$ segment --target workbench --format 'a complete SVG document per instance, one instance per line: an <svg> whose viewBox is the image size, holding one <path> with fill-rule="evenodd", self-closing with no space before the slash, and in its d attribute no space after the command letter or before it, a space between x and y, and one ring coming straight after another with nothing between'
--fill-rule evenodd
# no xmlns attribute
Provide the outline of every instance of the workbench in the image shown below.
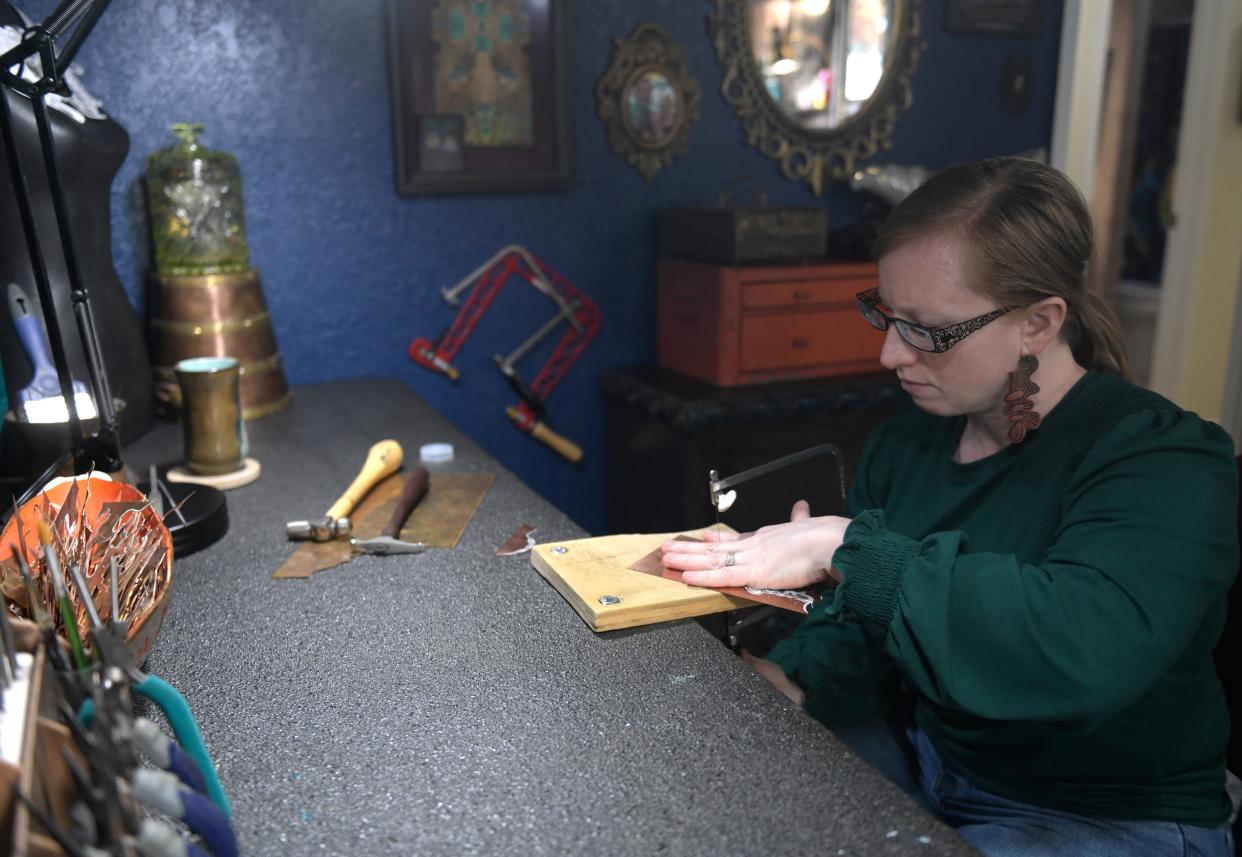
<svg viewBox="0 0 1242 857"><path fill-rule="evenodd" d="M677 855L969 855L973 849L846 749L830 732L789 702L692 620L597 636L529 565L529 555L497 558L493 551L522 523L536 524L540 543L586 536L397 380L367 380L299 387L289 410L248 424L252 453L263 465L260 481L228 493L231 529L222 542L174 563L171 606L146 669L176 685L192 706L231 800L242 851L246 855L672 854ZM323 512L353 478L371 444L386 436L401 442L411 463L424 442L447 441L456 447L456 461L432 467L432 486L437 472L494 473L497 478L457 548L401 557L364 557L306 580L274 580L271 573L293 549L284 534L285 521ZM180 426L165 422L125 452L134 469L175 463L182 453Z"/></svg>

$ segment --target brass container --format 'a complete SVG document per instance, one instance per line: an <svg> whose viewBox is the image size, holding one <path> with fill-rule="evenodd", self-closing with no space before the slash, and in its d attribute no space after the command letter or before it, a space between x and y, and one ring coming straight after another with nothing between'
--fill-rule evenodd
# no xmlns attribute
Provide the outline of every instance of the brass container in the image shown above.
<svg viewBox="0 0 1242 857"><path fill-rule="evenodd" d="M196 357L236 357L241 363L240 393L243 419L260 418L288 406L291 398L258 272L252 269L239 273L178 276L152 274L152 337L155 398L169 409L181 408L181 394L173 367L180 360Z"/></svg>
<svg viewBox="0 0 1242 857"><path fill-rule="evenodd" d="M239 382L239 361L232 357L205 357L179 361L175 369L182 397L182 417L186 464L192 472L205 475L218 475L235 472L241 468L247 451L246 435L240 411Z"/></svg>

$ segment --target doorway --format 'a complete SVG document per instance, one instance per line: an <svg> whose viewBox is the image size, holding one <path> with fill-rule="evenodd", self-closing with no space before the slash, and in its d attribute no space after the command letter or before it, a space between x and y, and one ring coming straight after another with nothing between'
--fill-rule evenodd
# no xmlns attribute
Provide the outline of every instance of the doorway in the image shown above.
<svg viewBox="0 0 1242 857"><path fill-rule="evenodd" d="M1097 257L1089 275L1089 287L1113 305L1120 319L1136 381L1144 386L1150 382L1156 326L1159 317L1166 239L1175 222L1171 197L1177 174L1177 146L1182 116L1195 0L1114 0L1111 13L1092 206L1097 228Z"/></svg>

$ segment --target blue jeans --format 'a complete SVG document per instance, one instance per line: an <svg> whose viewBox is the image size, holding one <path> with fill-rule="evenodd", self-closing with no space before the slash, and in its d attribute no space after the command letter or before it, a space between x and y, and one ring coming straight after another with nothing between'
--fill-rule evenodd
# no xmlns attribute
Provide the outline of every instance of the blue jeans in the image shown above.
<svg viewBox="0 0 1242 857"><path fill-rule="evenodd" d="M908 793L932 813L951 826L986 857L1202 857L1234 857L1233 837L1228 827L1206 828L1161 821L1133 821L1092 818L1022 803L981 790L945 765L923 731L912 725L907 731L914 757L912 765L909 746L903 747L887 723L877 721L833 731L857 754Z"/></svg>

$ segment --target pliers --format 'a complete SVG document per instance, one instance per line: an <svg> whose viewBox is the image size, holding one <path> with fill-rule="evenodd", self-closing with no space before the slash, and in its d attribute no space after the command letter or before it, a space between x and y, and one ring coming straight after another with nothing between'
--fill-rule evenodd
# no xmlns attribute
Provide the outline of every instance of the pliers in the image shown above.
<svg viewBox="0 0 1242 857"><path fill-rule="evenodd" d="M117 607L115 600L115 564L112 569L114 596L110 622L105 625L94 610L88 610L94 647L106 669L114 669L131 681L135 692L151 701L162 711L172 727L178 743L193 760L205 781L205 792L228 819L232 816L231 807L216 774L201 732L185 699L174 687L156 676L145 674L139 668L125 642L129 624L116 619ZM79 711L79 719L87 725L94 712L93 702L88 698ZM81 593L83 603L94 604L87 591Z"/></svg>
<svg viewBox="0 0 1242 857"><path fill-rule="evenodd" d="M144 822L136 831L139 850L149 857L237 857L237 841L230 823L229 808L196 724L182 696L160 678L140 673L135 666L128 675L113 665L122 657L133 665L122 640L109 629L95 629L94 642L105 664L102 694L85 702L76 714L81 728L90 728L99 710L106 711L101 727L107 735L121 737L110 748L108 767L115 775L128 781L129 796L183 823L206 844L208 851ZM156 704L165 714L186 750L166 738L153 722L144 718L129 719L124 702L129 697L122 676L133 681L132 688ZM152 761L168 770L157 770L140 765L134 747L140 747ZM211 793L213 786L224 804L220 805Z"/></svg>

